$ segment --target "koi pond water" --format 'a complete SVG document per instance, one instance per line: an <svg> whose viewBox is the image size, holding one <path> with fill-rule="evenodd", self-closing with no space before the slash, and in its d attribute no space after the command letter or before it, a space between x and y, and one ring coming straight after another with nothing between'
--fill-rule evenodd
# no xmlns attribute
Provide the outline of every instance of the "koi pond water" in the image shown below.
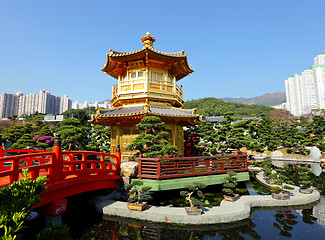
<svg viewBox="0 0 325 240"><path fill-rule="evenodd" d="M323 172L316 180L317 188L322 194L320 201L311 205L298 206L285 208L253 208L250 218L235 223L208 225L176 225L164 223L153 223L131 219L115 217L105 217L103 221L103 216L92 208L86 201L79 197L69 199L68 204L69 211L63 215L63 220L70 228L73 239L86 240L90 239L95 240L114 240L112 239L127 240L153 239L168 240L203 239L203 240L226 239L236 240L239 239L300 239L325 239L325 173ZM158 193L154 195L154 199L151 203L152 205L171 206L176 206L180 207L186 205L185 201L179 196L179 191L171 191L166 194ZM251 181L239 185L240 195L270 194L269 190L251 178ZM209 203L214 206L218 206L222 198L220 186L212 186L205 189L205 194Z"/></svg>

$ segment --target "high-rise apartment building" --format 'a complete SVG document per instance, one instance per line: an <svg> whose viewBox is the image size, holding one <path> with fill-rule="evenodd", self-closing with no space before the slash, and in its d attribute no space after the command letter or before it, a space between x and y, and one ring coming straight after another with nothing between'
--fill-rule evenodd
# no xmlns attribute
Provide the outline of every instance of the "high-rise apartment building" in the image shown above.
<svg viewBox="0 0 325 240"><path fill-rule="evenodd" d="M65 95L63 97L55 96L51 95L49 91L45 90L40 90L39 94L34 93L30 93L29 95L24 96L21 92L16 95L5 93L1 94L0 109L0 119L15 115L21 116L35 114L36 112L44 114L61 114L65 111L71 109L72 105L72 99Z"/></svg>
<svg viewBox="0 0 325 240"><path fill-rule="evenodd" d="M288 78L285 82L286 95L287 103L286 105L289 112L296 116L299 116L303 114L308 114L314 110L325 109L325 51L323 54L319 55L314 58L314 65L311 66L310 69L303 71L301 75L296 74Z"/></svg>
<svg viewBox="0 0 325 240"><path fill-rule="evenodd" d="M3 93L1 94L0 105L0 119L9 117L10 116L19 114L18 113L18 107L19 97L23 94L20 92L19 91L16 95L7 93Z"/></svg>
<svg viewBox="0 0 325 240"><path fill-rule="evenodd" d="M72 109L82 109L90 107L101 108L107 109L112 108L112 105L111 105L109 100L106 100L100 103L98 101L94 101L96 102L92 104L87 101L83 102L85 103L80 103L77 101L76 100L73 104L72 102Z"/></svg>

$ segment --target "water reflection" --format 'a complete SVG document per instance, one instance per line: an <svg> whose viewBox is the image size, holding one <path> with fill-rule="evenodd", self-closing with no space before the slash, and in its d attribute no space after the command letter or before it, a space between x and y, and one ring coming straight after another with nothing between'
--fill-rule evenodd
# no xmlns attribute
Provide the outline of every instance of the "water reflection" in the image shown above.
<svg viewBox="0 0 325 240"><path fill-rule="evenodd" d="M175 239L179 240L196 239L209 240L222 239L226 240L249 239L293 239L297 240L302 239L325 239L325 195L321 197L320 202L310 205L280 208L254 208L250 218L236 223L198 226L181 226L162 223L151 223L130 219L114 217L108 217L96 224L85 232L79 240L91 239L96 240L108 240L112 239L127 240L139 240L154 239L165 240ZM254 195L259 194L264 195L269 193L268 189L261 185L255 183L254 178L250 178L252 182L247 183L247 187L249 194ZM320 177L316 180L318 189L322 191L324 195L325 185L325 175L323 172Z"/></svg>
<svg viewBox="0 0 325 240"><path fill-rule="evenodd" d="M313 208L313 212L312 212L314 217L317 218L317 223L321 225L325 226L325 196L321 196L319 203Z"/></svg>
<svg viewBox="0 0 325 240"><path fill-rule="evenodd" d="M294 224L295 225L299 223L296 221L297 216L296 216L290 212L278 212L274 215L275 217L276 222L273 223L273 226L279 230L280 230L280 234L281 236L290 237L292 236L290 232L293 228Z"/></svg>
<svg viewBox="0 0 325 240"><path fill-rule="evenodd" d="M107 239L132 240L130 239L143 240L149 239L156 240L166 240L175 239L179 240L196 239L229 239L233 240L238 239L246 239L246 235L253 239L261 239L257 232L253 230L256 226L251 220L247 219L237 223L212 225L194 226L182 226L160 223L150 223L142 221L138 221L131 219L126 219L114 217L107 217L107 218L92 228L92 230L83 235L83 237L79 240L90 239L102 240Z"/></svg>

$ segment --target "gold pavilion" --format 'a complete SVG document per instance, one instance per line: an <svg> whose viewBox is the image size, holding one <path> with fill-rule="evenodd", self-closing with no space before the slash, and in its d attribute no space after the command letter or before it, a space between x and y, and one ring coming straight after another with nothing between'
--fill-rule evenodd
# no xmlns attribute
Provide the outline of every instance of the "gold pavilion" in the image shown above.
<svg viewBox="0 0 325 240"><path fill-rule="evenodd" d="M187 56L184 51L173 53L167 53L155 50L152 46L156 39L148 33L140 39L143 43L143 48L132 52L119 52L111 50L107 55L107 62L101 70L105 73L117 79L118 83L113 85L111 102L113 109L97 109L96 114L92 115L91 123L96 124L111 126L111 153L114 154L118 143L121 148L122 160L126 160L135 152L126 150L126 148L140 132L135 125L140 122L143 117L148 116L157 116L165 123L166 131L169 132L172 144L178 147L180 156L184 156L184 145L183 126L194 125L201 123L201 117L196 114L196 109L180 109L183 105L183 88L175 83L193 72L187 61Z"/></svg>

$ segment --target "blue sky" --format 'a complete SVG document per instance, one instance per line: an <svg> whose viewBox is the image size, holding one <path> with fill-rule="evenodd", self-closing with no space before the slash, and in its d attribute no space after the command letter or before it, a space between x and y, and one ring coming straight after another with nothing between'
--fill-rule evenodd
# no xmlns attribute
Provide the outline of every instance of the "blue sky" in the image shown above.
<svg viewBox="0 0 325 240"><path fill-rule="evenodd" d="M106 55L110 48L117 51L133 51L142 48L141 38L147 31L156 38L154 48L161 51L170 52L185 50L189 63L196 72L178 82L184 89L184 100L188 100L206 97L252 97L272 92L285 91L284 80L296 73L300 73L313 64L313 58L325 50L324 12L325 1L303 0L240 0L184 1L180 0L148 1L57 0L47 1L8 1L2 0L0 6L0 92L15 93L20 90L26 95L32 92L38 93L40 89L47 89L54 95L62 96L66 94L75 101L101 101L111 97L112 85L118 81L99 70L106 62Z"/></svg>

